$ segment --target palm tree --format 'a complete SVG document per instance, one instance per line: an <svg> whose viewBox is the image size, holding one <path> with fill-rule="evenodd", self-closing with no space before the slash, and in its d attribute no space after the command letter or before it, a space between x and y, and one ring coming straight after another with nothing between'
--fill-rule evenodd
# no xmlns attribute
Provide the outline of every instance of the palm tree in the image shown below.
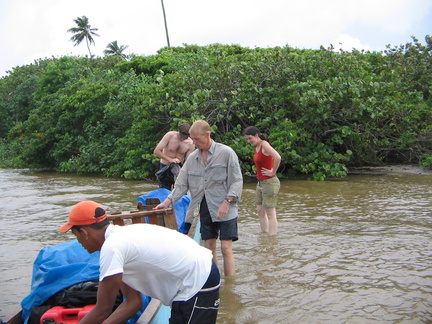
<svg viewBox="0 0 432 324"><path fill-rule="evenodd" d="M118 56L124 59L126 58L126 55L122 52L128 48L128 46L120 45L119 47L117 40L108 44L105 50L104 49L104 54L108 56Z"/></svg>
<svg viewBox="0 0 432 324"><path fill-rule="evenodd" d="M78 27L74 27L69 29L68 32L74 33L70 40L75 42L75 46L79 45L85 38L87 46L89 52L91 58L92 56L90 49L90 44L95 44L93 37L94 36L100 36L95 32L99 29L90 27L88 19L85 15L74 20Z"/></svg>
<svg viewBox="0 0 432 324"><path fill-rule="evenodd" d="M167 23L165 12L164 4L163 0L161 0L161 2L163 13L165 26L167 42L169 48L170 47L170 43L169 39Z"/></svg>

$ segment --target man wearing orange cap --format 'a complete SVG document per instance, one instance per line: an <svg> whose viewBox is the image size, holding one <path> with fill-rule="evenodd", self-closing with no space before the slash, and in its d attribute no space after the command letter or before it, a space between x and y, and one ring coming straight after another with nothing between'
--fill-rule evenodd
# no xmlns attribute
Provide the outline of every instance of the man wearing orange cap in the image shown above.
<svg viewBox="0 0 432 324"><path fill-rule="evenodd" d="M111 324L124 323L142 308L142 294L158 299L164 304L172 307L170 323L216 323L219 301L220 274L217 267L212 261L212 253L187 236L176 231L161 226L148 224L139 224L120 226L110 224L104 209L94 201L82 201L74 206L69 214L68 222L60 227L60 232L64 233L71 230L81 245L90 253L100 250L100 274L96 305L79 323L84 324L104 323ZM122 304L112 313L112 310L120 288L125 298Z"/></svg>

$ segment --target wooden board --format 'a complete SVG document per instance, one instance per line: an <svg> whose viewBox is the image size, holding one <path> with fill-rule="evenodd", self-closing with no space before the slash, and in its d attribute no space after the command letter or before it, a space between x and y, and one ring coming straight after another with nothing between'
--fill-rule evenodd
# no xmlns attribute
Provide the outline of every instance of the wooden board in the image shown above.
<svg viewBox="0 0 432 324"><path fill-rule="evenodd" d="M175 212L173 207L169 207L169 208L153 210L154 209L148 209L142 210L129 212L115 213L108 215L108 219L114 223L114 224L123 226L129 223L124 221L126 220L130 221L128 222L133 224L142 223L147 223L154 224L177 230L178 230ZM148 205L143 205L143 208L148 208Z"/></svg>

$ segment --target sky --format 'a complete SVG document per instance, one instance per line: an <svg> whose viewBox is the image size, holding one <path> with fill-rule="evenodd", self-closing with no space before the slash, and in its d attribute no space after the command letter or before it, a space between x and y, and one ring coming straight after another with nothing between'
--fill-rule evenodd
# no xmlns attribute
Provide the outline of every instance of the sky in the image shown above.
<svg viewBox="0 0 432 324"><path fill-rule="evenodd" d="M351 50L382 51L389 45L396 47L412 41L412 35L425 45L425 35L432 35L432 0L225 0L164 0L170 46L222 44L237 44L247 48L286 46L297 48L319 49L321 45L328 48L332 44L335 49ZM87 16L91 28L97 28L99 37L94 36L95 45L90 46L94 56L101 56L109 43L115 41L128 47L124 54L153 55L161 48L167 46L167 42L161 0L0 0L0 78L14 67L34 63L34 60L68 55L77 56L89 55L85 41L77 46L70 39L73 34L66 31L77 25L74 21L77 17Z"/></svg>

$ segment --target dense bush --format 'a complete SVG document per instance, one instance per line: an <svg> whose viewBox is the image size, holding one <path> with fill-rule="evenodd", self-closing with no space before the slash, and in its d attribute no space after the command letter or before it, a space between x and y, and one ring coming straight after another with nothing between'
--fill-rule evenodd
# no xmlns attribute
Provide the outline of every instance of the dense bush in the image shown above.
<svg viewBox="0 0 432 324"><path fill-rule="evenodd" d="M151 152L165 132L177 128L178 123L204 119L213 126L215 139L232 147L237 152L245 173L254 173L252 160L253 150L242 137L242 131L251 124L259 127L282 156L281 175L304 173L318 181L330 177L345 177L349 167L390 163L413 163L432 168L432 37L426 36L426 46L413 37L413 43L388 49L382 53L333 51L333 49L303 50L286 47L248 49L239 46L214 44L204 47L193 45L161 49L156 56L135 56L129 61L119 61L112 58L86 58L66 57L41 60L31 65L16 68L0 81L0 162L5 167L47 168L64 172L97 173L134 179L152 178L159 162Z"/></svg>

